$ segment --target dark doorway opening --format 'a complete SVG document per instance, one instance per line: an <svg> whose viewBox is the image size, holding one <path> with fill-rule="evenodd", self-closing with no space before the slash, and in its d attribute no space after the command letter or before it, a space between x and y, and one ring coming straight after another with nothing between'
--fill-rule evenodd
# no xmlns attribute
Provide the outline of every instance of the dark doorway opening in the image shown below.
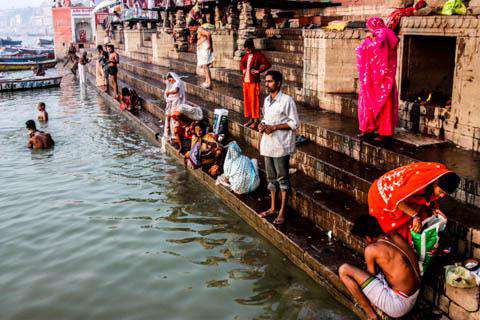
<svg viewBox="0 0 480 320"><path fill-rule="evenodd" d="M405 35L403 58L402 73L402 92L401 99L405 101L426 101L430 95L428 104L440 107L446 106L451 102L452 95L455 65L456 41L456 37L438 36L415 36Z"/></svg>

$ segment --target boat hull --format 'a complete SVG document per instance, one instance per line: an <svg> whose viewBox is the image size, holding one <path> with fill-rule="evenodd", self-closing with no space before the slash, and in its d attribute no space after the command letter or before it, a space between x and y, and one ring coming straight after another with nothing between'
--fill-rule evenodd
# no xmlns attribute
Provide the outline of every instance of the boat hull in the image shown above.
<svg viewBox="0 0 480 320"><path fill-rule="evenodd" d="M59 87L61 83L62 76L57 77L36 78L28 79L24 79L6 80L0 81L0 92L17 91L22 90L26 90L39 89L53 87Z"/></svg>
<svg viewBox="0 0 480 320"><path fill-rule="evenodd" d="M51 61L31 62L0 62L0 71L14 71L29 70L38 65L42 65L44 69L53 68L57 64L57 60L49 60Z"/></svg>

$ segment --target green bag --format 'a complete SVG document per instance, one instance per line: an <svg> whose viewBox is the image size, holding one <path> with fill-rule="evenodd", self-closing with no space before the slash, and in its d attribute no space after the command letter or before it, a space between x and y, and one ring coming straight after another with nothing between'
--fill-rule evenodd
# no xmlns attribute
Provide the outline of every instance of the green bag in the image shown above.
<svg viewBox="0 0 480 320"><path fill-rule="evenodd" d="M418 234L412 231L411 230L412 239L414 250L418 258L420 270L422 275L430 264L432 258L436 251L439 239L439 233L444 230L447 222L443 217L439 215L440 216L433 216L426 219L422 222L422 231Z"/></svg>

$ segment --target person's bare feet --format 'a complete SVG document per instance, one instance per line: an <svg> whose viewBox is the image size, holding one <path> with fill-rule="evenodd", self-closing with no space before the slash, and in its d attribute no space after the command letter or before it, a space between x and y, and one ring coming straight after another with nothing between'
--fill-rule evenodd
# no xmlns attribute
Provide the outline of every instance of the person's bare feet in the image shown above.
<svg viewBox="0 0 480 320"><path fill-rule="evenodd" d="M249 119L248 121L244 123L244 126L248 127L252 125L254 122L254 120L253 119Z"/></svg>
<svg viewBox="0 0 480 320"><path fill-rule="evenodd" d="M285 223L286 219L285 215L277 215L279 216L275 219L273 223L276 225L283 225Z"/></svg>
<svg viewBox="0 0 480 320"><path fill-rule="evenodd" d="M262 212L259 214L260 217L265 219L266 218L273 215L277 214L276 210L272 209L269 209L269 210Z"/></svg>

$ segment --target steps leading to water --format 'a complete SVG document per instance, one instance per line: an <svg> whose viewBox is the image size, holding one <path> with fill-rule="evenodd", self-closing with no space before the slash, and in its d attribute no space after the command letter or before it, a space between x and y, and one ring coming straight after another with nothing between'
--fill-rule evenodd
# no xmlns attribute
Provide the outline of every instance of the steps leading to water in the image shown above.
<svg viewBox="0 0 480 320"><path fill-rule="evenodd" d="M287 224L277 227L271 223L271 219L267 220L259 217L257 212L263 209L266 199L266 182L262 175L262 185L257 192L247 195L238 196L234 194L222 186L215 185L215 181L202 170L191 170L186 168L197 178L224 201L249 224L278 248L293 262L308 274L317 282L326 288L336 299L355 312L361 319L365 319L363 312L352 302L346 289L341 282L337 274L337 270L341 264L346 262L356 264L360 263L360 257L340 241L333 239L329 239L327 235L313 226L309 220L298 215L292 215L289 219ZM156 133L162 132L159 119L163 118L163 109L155 95L140 91L143 101L143 108L137 116L127 112L123 112L134 124L144 131L151 140L159 144L155 137ZM116 101L105 93L100 93L108 102L109 106L119 111L119 105ZM167 152L175 157L179 162L183 163L183 157L171 146L167 144ZM256 151L246 146L241 146L252 157ZM120 86L128 84L120 82ZM90 67L90 72L94 71Z"/></svg>
<svg viewBox="0 0 480 320"><path fill-rule="evenodd" d="M362 141L356 137L357 131L357 123L353 119L329 112L319 112L299 103L298 107L300 118L302 123L299 129L299 133L304 135L319 145L344 154L349 157L383 171L389 170L414 161L438 161L446 164L462 176L462 185L456 195L457 199L466 203L478 206L480 202L480 169L476 164L476 160L471 153L449 145L432 146L420 148L401 141L394 141L388 145L376 144ZM214 81L212 90L203 89L200 85L203 79L195 74L184 72L188 77L186 81L186 87L188 94L200 97L210 103L227 108L240 114L243 112L243 97L241 89L224 82ZM153 80L160 79L161 75L167 73L169 69L125 58L120 66L134 74L138 74ZM467 210L468 214L473 210Z"/></svg>

